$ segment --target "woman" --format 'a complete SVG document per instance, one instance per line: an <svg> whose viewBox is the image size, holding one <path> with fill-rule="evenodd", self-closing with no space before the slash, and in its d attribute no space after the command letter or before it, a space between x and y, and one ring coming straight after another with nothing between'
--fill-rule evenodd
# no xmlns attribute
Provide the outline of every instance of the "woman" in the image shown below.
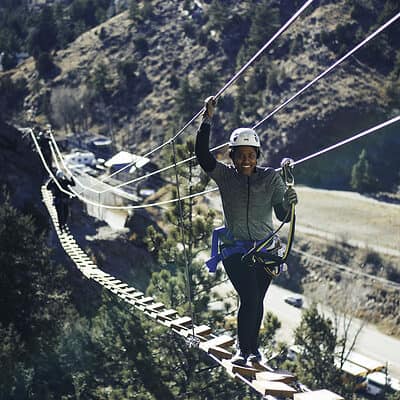
<svg viewBox="0 0 400 400"><path fill-rule="evenodd" d="M248 249L252 248L255 242L263 239L273 231L272 218L272 208L281 222L287 218L291 204L297 203L297 195L293 188L286 189L284 182L278 173L272 168L261 168L257 166L257 161L260 155L260 142L255 130L248 128L240 128L233 131L229 141L230 154L233 164L229 166L217 161L209 150L209 139L212 117L215 105L214 97L209 97L205 102L205 109L202 122L196 136L195 152L198 161L203 170L215 181L219 188L222 201L226 227L228 232L222 239L222 247L234 247L239 243L245 247L244 251L232 254L223 259L223 265L240 299L240 305L237 318L238 351L231 361L239 365L244 365L248 362L259 362L263 359L258 348L258 337L263 315L263 301L272 277L262 268L250 266L242 261L242 256Z"/></svg>

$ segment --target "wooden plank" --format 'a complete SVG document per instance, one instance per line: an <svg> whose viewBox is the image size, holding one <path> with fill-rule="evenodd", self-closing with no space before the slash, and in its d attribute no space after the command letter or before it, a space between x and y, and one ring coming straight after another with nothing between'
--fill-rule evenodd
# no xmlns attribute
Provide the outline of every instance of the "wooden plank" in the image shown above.
<svg viewBox="0 0 400 400"><path fill-rule="evenodd" d="M212 328L209 327L205 325L200 325L202 326L195 326L194 328L194 332L197 337L199 337L199 339L205 341L210 340L206 338L206 336L212 333ZM185 336L188 336L193 334L192 330L187 332L182 333L184 337Z"/></svg>
<svg viewBox="0 0 400 400"><path fill-rule="evenodd" d="M188 326L192 324L192 320L190 317L186 316L171 320L173 321L167 321L166 324L172 328L179 329L184 329L188 327Z"/></svg>
<svg viewBox="0 0 400 400"><path fill-rule="evenodd" d="M206 336L211 334L212 332L212 328L206 325L199 325L201 326L196 326L194 329L196 335L201 336Z"/></svg>
<svg viewBox="0 0 400 400"><path fill-rule="evenodd" d="M130 293L126 294L126 298L131 299L136 301L139 298L144 296L144 293L139 291L138 291L134 293Z"/></svg>
<svg viewBox="0 0 400 400"><path fill-rule="evenodd" d="M157 314L157 319L164 321L164 325L179 313L176 310L172 309L168 309L166 310L161 312Z"/></svg>
<svg viewBox="0 0 400 400"><path fill-rule="evenodd" d="M296 380L295 376L294 376L290 374L280 373L267 371L259 372L259 370L256 374L256 380L278 381L286 383L290 383Z"/></svg>
<svg viewBox="0 0 400 400"><path fill-rule="evenodd" d="M343 400L345 399L341 396L335 393L325 389L322 390L299 393L294 394L294 400Z"/></svg>
<svg viewBox="0 0 400 400"><path fill-rule="evenodd" d="M222 335L217 337L200 344L200 348L205 351L208 352L209 348L214 347L220 347L225 348L230 346L235 343L235 339L229 336L225 335Z"/></svg>
<svg viewBox="0 0 400 400"><path fill-rule="evenodd" d="M120 285L118 285L118 289L121 291L123 291L121 290L125 288L128 287L128 284L124 282Z"/></svg>
<svg viewBox="0 0 400 400"><path fill-rule="evenodd" d="M142 304L145 304L150 303L154 301L154 298L150 296L148 297L146 297L138 299L138 302Z"/></svg>
<svg viewBox="0 0 400 400"><path fill-rule="evenodd" d="M128 287L122 289L121 292L124 294L133 293L131 292L136 292L137 290L135 288L131 287L128 286Z"/></svg>
<svg viewBox="0 0 400 400"><path fill-rule="evenodd" d="M210 347L207 352L212 355L220 359L228 359L228 360L232 358L232 353L229 351L221 347L216 346L214 347ZM202 343L203 344L202 342L200 345L200 347Z"/></svg>
<svg viewBox="0 0 400 400"><path fill-rule="evenodd" d="M217 337L200 344L199 346L202 350L219 358L220 359L232 359L232 353L224 348L231 346L236 340L226 335L221 336Z"/></svg>
<svg viewBox="0 0 400 400"><path fill-rule="evenodd" d="M254 388L260 393L264 396L266 395L281 396L290 396L296 393L296 390L285 383L281 382L271 381L260 381L256 380L251 383Z"/></svg>
<svg viewBox="0 0 400 400"><path fill-rule="evenodd" d="M230 360L226 359L222 361L222 364L226 370L232 374L239 374L248 378L249 378L253 379L256 375L256 373L260 371L248 365L244 366L240 366L238 365L232 364Z"/></svg>
<svg viewBox="0 0 400 400"><path fill-rule="evenodd" d="M155 302L157 303L152 304L148 306L147 305L147 310L154 311L155 311L165 308L165 305L164 304L160 302Z"/></svg>

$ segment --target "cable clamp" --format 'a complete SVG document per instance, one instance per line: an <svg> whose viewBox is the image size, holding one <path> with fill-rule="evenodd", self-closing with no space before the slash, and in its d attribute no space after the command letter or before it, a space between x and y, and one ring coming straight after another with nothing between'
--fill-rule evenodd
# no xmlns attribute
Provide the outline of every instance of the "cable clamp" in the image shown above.
<svg viewBox="0 0 400 400"><path fill-rule="evenodd" d="M200 339L197 337L191 334L192 335L188 335L187 339L186 337L186 342L189 348L198 348L200 344Z"/></svg>

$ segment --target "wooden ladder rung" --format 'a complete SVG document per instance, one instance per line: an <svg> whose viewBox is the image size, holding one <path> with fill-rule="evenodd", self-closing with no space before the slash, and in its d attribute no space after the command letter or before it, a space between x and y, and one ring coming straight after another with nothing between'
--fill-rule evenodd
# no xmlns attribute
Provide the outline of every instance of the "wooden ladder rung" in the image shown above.
<svg viewBox="0 0 400 400"><path fill-rule="evenodd" d="M164 304L160 302L156 302L156 303L150 305L145 308L148 310L153 311L157 311L166 307L165 306Z"/></svg>
<svg viewBox="0 0 400 400"><path fill-rule="evenodd" d="M190 317L186 316L171 320L173 321L166 321L166 325L176 329L184 329L188 328L189 327L187 326L192 324L192 320Z"/></svg>
<svg viewBox="0 0 400 400"><path fill-rule="evenodd" d="M295 400L343 400L345 399L341 396L335 393L325 389L321 390L313 391L310 392L296 393L293 398Z"/></svg>
<svg viewBox="0 0 400 400"><path fill-rule="evenodd" d="M273 381L260 381L256 380L251 383L255 390L256 390L264 396L267 395L280 396L284 397L285 396L290 396L297 392L295 389L285 383L281 382Z"/></svg>
<svg viewBox="0 0 400 400"><path fill-rule="evenodd" d="M229 359L225 359L222 363L222 364L227 371L228 371L230 375L239 374L248 378L254 378L259 370L250 366L242 366L236 365L231 363Z"/></svg>
<svg viewBox="0 0 400 400"><path fill-rule="evenodd" d="M200 339L203 340L207 341L208 339L207 340L206 336L212 333L212 328L209 327L205 325L200 325L202 326L195 326L194 328L194 332L196 336L200 336ZM189 331L182 332L182 335L187 337L188 336L193 334L192 329Z"/></svg>
<svg viewBox="0 0 400 400"><path fill-rule="evenodd" d="M263 380L272 381L278 381L286 383L290 383L296 380L295 376L290 374L281 373L277 372L264 371L262 372L258 372L256 375L256 380L263 381Z"/></svg>
<svg viewBox="0 0 400 400"><path fill-rule="evenodd" d="M211 354L220 359L226 359L228 360L232 358L232 353L229 351L221 347L216 346L214 347L210 347L207 352L210 354Z"/></svg>
<svg viewBox="0 0 400 400"><path fill-rule="evenodd" d="M145 297L138 299L138 302L142 304L145 304L150 303L154 301L154 298L150 296L149 297Z"/></svg>
<svg viewBox="0 0 400 400"><path fill-rule="evenodd" d="M224 348L231 346L236 340L226 335L221 336L217 337L200 344L199 346L202 350L219 358L220 359L232 359L232 353Z"/></svg>
<svg viewBox="0 0 400 400"><path fill-rule="evenodd" d="M163 321L169 321L179 313L176 310L172 309L168 309L166 310L161 312L157 314L157 319L159 319Z"/></svg>
<svg viewBox="0 0 400 400"><path fill-rule="evenodd" d="M205 351L208 351L209 348L214 347L220 347L225 348L230 346L235 343L235 339L227 335L221 335L223 336L219 336L200 344L200 348Z"/></svg>
<svg viewBox="0 0 400 400"><path fill-rule="evenodd" d="M144 293L139 291L137 291L133 293L127 293L126 296L128 298L136 301L139 298L144 296Z"/></svg>

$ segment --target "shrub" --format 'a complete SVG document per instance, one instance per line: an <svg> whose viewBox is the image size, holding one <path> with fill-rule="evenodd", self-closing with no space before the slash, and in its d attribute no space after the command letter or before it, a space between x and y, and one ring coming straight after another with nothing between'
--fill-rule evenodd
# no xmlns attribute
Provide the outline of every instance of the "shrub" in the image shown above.
<svg viewBox="0 0 400 400"><path fill-rule="evenodd" d="M146 37L143 35L138 35L134 40L134 44L138 52L143 56L145 56L148 52L148 43Z"/></svg>

